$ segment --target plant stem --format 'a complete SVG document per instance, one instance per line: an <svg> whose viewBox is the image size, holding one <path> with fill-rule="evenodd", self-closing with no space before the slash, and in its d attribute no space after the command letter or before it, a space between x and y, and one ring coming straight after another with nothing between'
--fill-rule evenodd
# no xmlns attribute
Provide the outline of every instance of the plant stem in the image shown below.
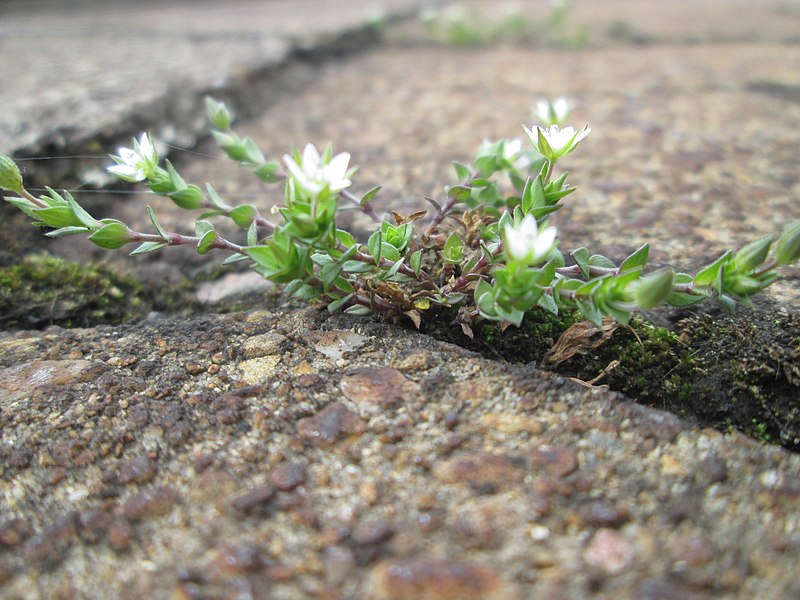
<svg viewBox="0 0 800 600"><path fill-rule="evenodd" d="M367 215L376 223L380 223L381 219L374 209L369 203L361 204L360 200L357 197L347 190L343 190L339 193L342 197L359 208L363 213Z"/></svg>
<svg viewBox="0 0 800 600"><path fill-rule="evenodd" d="M441 207L438 213L434 215L431 222L423 235L425 238L430 237L436 227L438 227L446 217L450 210L458 201L454 193L449 192L447 198ZM476 172L472 172L466 181L460 183L452 187L470 187L472 183L480 174Z"/></svg>
<svg viewBox="0 0 800 600"><path fill-rule="evenodd" d="M39 208L48 208L48 205L43 201L33 195L24 188L19 191L23 197L28 200L34 204Z"/></svg>
<svg viewBox="0 0 800 600"><path fill-rule="evenodd" d="M589 267L590 277L595 277L610 274L614 275L618 274L619 270L618 268L612 268L590 265ZM567 267L563 267L556 269L557 273L564 276L583 276L582 271L578 265L572 265Z"/></svg>
<svg viewBox="0 0 800 600"><path fill-rule="evenodd" d="M151 234L133 231L129 231L129 242L148 242L165 243L170 246L189 245L197 245L201 238L193 236L187 236L175 233L167 232L167 240L157 234ZM237 253L242 253L243 247L238 245L223 238L219 238L213 243L213 248L217 249L228 250Z"/></svg>

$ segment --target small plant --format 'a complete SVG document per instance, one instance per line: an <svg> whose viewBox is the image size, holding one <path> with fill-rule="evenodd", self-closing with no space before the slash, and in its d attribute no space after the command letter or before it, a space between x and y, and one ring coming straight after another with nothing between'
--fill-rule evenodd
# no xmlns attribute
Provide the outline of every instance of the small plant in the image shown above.
<svg viewBox="0 0 800 600"><path fill-rule="evenodd" d="M167 197L184 210L201 211L190 234L166 231L148 206L152 232L135 231L120 220L93 217L68 193L50 189L38 198L25 189L20 170L10 158L0 154L0 186L17 195L4 198L29 216L50 238L84 233L96 245L110 250L137 243L133 256L172 246L193 245L201 255L217 249L231 253L224 263L245 261L266 279L285 285L288 293L327 307L328 311L364 315L375 313L406 315L418 328L423 319L451 314L469 336L474 322L483 319L519 326L526 314L539 310L555 314L570 308L598 326L606 316L625 324L636 310L667 304L681 308L711 298L732 310L736 300L748 304L752 296L780 278L776 268L800 260L800 221L788 225L780 237L769 235L734 252L728 251L693 276L667 268L645 273L649 248L647 243L619 263L581 247L565 254L559 250L556 229L547 223L564 198L576 191L556 168L592 132L588 126L578 130L564 125L572 108L566 100L538 103L533 111L540 123L524 130L529 144L514 139L483 143L471 164L455 163L456 183L445 188L443 197L427 199L433 209L428 219L425 210L405 215L393 212L390 220L379 215L371 204L380 187L355 196L350 190L355 172L348 153L334 154L330 146L320 153L312 144L283 156L282 161L268 160L250 138L240 138L231 128L231 114L223 104L208 98L207 111L217 143L229 158L250 170L266 184L283 185L286 201L267 218L252 204L230 205L209 184L203 189L184 180L169 160L162 164L150 135L144 134L129 148L120 148L109 171L127 182L142 182L153 192ZM375 221L375 231L364 241L336 225L341 204L355 206ZM240 241L223 238L211 220L227 217L244 231Z"/></svg>
<svg viewBox="0 0 800 600"><path fill-rule="evenodd" d="M498 9L493 4L492 11L483 11L477 2L466 3L462 2L449 3L441 9L426 9L420 13L420 17L430 36L435 40L456 46L479 46L499 42L529 42L541 45L561 47L579 47L588 43L588 31L584 26L574 29L569 26L568 15L570 6L567 0L550 0L550 11L545 19L540 23L527 18L517 4L507 2Z"/></svg>

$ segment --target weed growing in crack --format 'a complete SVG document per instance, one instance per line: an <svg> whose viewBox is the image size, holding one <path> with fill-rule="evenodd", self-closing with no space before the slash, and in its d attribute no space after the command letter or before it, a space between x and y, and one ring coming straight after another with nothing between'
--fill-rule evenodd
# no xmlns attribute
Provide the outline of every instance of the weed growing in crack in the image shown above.
<svg viewBox="0 0 800 600"><path fill-rule="evenodd" d="M442 198L427 198L433 210L404 215L394 212L390 218L378 214L371 202L381 189L377 187L358 197L349 191L356 171L348 153L334 154L330 146L321 152L312 145L283 156L281 161L267 159L251 139L239 137L231 128L232 118L227 106L208 98L207 111L217 143L228 157L251 171L266 184L284 186L284 204L265 217L254 204L230 205L208 184L205 189L185 181L169 161L162 163L150 134L144 134L129 148L120 148L107 171L128 182L143 182L151 191L169 198L182 209L202 211L195 223L193 235L166 231L148 206L152 232L136 231L119 220L94 218L68 193L50 189L38 198L26 190L19 168L9 157L0 154L0 186L16 194L4 199L24 212L51 237L85 234L96 245L110 250L137 243L132 255L146 254L168 246L193 245L201 255L217 249L231 253L224 263L247 261L263 278L285 285L288 292L304 300L326 305L329 311L363 315L378 313L406 315L418 328L423 320L451 313L469 336L476 320L497 321L500 327L519 326L528 313L574 310L598 327L609 318L626 325L634 312L665 304L682 307L713 298L732 311L736 301L750 303L750 298L780 278L777 268L800 260L800 221L788 225L780 236L771 235L724 254L694 275L666 268L647 273L648 244L618 262L582 247L565 254L558 248L557 230L548 224L549 217L575 189L567 183L567 172L557 174L557 167L592 131L565 126L571 106L564 100L538 103L534 111L539 123L525 129L527 145L516 139L484 143L470 164L455 163L456 184L446 187ZM376 230L364 241L336 225L342 205L355 207L373 219ZM246 232L238 242L222 237L211 219L228 218Z"/></svg>

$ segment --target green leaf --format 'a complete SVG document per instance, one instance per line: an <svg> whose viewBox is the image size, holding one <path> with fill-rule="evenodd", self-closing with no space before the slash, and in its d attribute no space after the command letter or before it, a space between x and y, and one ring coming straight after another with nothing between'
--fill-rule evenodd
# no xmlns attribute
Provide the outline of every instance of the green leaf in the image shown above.
<svg viewBox="0 0 800 600"><path fill-rule="evenodd" d="M602 314L591 299L584 300L580 299L576 299L576 303L579 310L584 317L597 327L602 327Z"/></svg>
<svg viewBox="0 0 800 600"><path fill-rule="evenodd" d="M181 190L188 186L169 160L166 160L167 171L172 188L173 192Z"/></svg>
<svg viewBox="0 0 800 600"><path fill-rule="evenodd" d="M122 223L115 220L108 219L101 221L106 224L97 230L89 236L89 240L96 245L105 249L117 249L129 243L129 229Z"/></svg>
<svg viewBox="0 0 800 600"><path fill-rule="evenodd" d="M679 308L685 308L701 302L708 297L704 295L695 295L683 292L673 292L668 298L666 302L668 305Z"/></svg>
<svg viewBox="0 0 800 600"><path fill-rule="evenodd" d="M215 210L207 210L198 215L197 219L207 219L223 215L227 217L227 211L223 211L214 209Z"/></svg>
<svg viewBox="0 0 800 600"><path fill-rule="evenodd" d="M371 263L367 263L362 261L352 260L347 260L342 265L342 271L349 273L363 273L373 271L375 267Z"/></svg>
<svg viewBox="0 0 800 600"><path fill-rule="evenodd" d="M722 290L723 270L725 265L727 265L731 258L731 251L729 250L712 263L699 271L694 278L694 285L698 287L709 287L717 292L717 294L721 294Z"/></svg>
<svg viewBox="0 0 800 600"><path fill-rule="evenodd" d="M131 252L130 255L134 256L151 252L155 251L167 246L167 242L144 242Z"/></svg>
<svg viewBox="0 0 800 600"><path fill-rule="evenodd" d="M29 217L38 221L39 220L35 213L38 208L34 203L26 199L15 197L4 197L5 201L19 209Z"/></svg>
<svg viewBox="0 0 800 600"><path fill-rule="evenodd" d="M698 291L693 293L674 291L668 296L666 302L668 305L680 308L687 307L699 303L707 298L708 294ZM693 278L690 274L684 273L676 273L675 276L674 286L689 284L693 282Z"/></svg>
<svg viewBox="0 0 800 600"><path fill-rule="evenodd" d="M513 226L513 219L511 213L507 211L502 213L498 222L498 231L504 231L506 226Z"/></svg>
<svg viewBox="0 0 800 600"><path fill-rule="evenodd" d="M537 301L537 305L551 313L557 315L559 311L558 306L552 295L548 294L542 294Z"/></svg>
<svg viewBox="0 0 800 600"><path fill-rule="evenodd" d="M479 177L471 180L470 185L473 189L478 188L484 188L493 185L493 182L489 179Z"/></svg>
<svg viewBox="0 0 800 600"><path fill-rule="evenodd" d="M326 265L334 262L334 260L329 254L321 252L315 252L311 257L312 262L320 266Z"/></svg>
<svg viewBox="0 0 800 600"><path fill-rule="evenodd" d="M280 164L276 161L269 161L263 163L254 170L254 172L259 179L266 183L272 183L280 180L279 174L280 168Z"/></svg>
<svg viewBox="0 0 800 600"><path fill-rule="evenodd" d="M514 308L507 310L502 307L498 305L494 308L502 319L511 323L518 327L521 325L522 320L524 317L524 313L522 310Z"/></svg>
<svg viewBox="0 0 800 600"><path fill-rule="evenodd" d="M48 194L41 197L41 199L47 202L50 207L63 206L68 206L68 202L57 192L52 188L48 186L46 189Z"/></svg>
<svg viewBox="0 0 800 600"><path fill-rule="evenodd" d="M212 130L211 133L220 147L226 154L231 159L238 162L245 162L247 159L247 152L241 139L236 134L217 131Z"/></svg>
<svg viewBox="0 0 800 600"><path fill-rule="evenodd" d="M226 213L230 207L226 205L214 188L213 189L212 185L207 183L206 188L208 195L209 200L212 205L216 208Z"/></svg>
<svg viewBox="0 0 800 600"><path fill-rule="evenodd" d="M248 228L246 239L247 245L252 246L258 245L258 228L257 224L255 220L253 220Z"/></svg>
<svg viewBox="0 0 800 600"><path fill-rule="evenodd" d="M800 260L800 220L792 222L786 227L779 238L776 246L775 255L776 262L780 265L790 265Z"/></svg>
<svg viewBox="0 0 800 600"><path fill-rule="evenodd" d="M58 238L70 235L81 233L85 233L91 229L85 227L71 226L67 226L69 227L64 227L45 233L45 236L52 238Z"/></svg>
<svg viewBox="0 0 800 600"><path fill-rule="evenodd" d="M368 239L367 246L368 246L369 252L375 262L377 266L380 262L382 251L383 242L382 241L382 234L380 230L378 230L371 235Z"/></svg>
<svg viewBox="0 0 800 600"><path fill-rule="evenodd" d="M83 226L82 222L74 214L70 207L67 205L65 206L56 206L48 208L41 208L34 211L36 217L50 227L59 228L73 226Z"/></svg>
<svg viewBox="0 0 800 600"><path fill-rule="evenodd" d="M222 263L224 265L232 264L238 262L244 261L245 260L249 260L250 258L244 254L239 253L235 253L225 259Z"/></svg>
<svg viewBox="0 0 800 600"><path fill-rule="evenodd" d="M443 261L447 263L459 263L463 256L463 246L460 237L454 232L452 232L447 239L444 246L442 256Z"/></svg>
<svg viewBox="0 0 800 600"><path fill-rule="evenodd" d="M358 246L359 245L355 244L351 246L339 256L336 258L337 262L341 264L347 260L354 255L355 255L358 250ZM334 251L337 253L338 255L338 251Z"/></svg>
<svg viewBox="0 0 800 600"><path fill-rule="evenodd" d="M475 289L474 296L477 303L479 303L483 297L487 296L492 296L493 292L492 286L484 279L480 279L477 284Z"/></svg>
<svg viewBox="0 0 800 600"><path fill-rule="evenodd" d="M644 309L654 308L666 302L672 293L675 279L675 275L672 269L667 268L652 273L640 279L635 292L637 304Z"/></svg>
<svg viewBox="0 0 800 600"><path fill-rule="evenodd" d="M207 233L216 230L211 222L204 220L198 220L195 224L195 233L196 237L201 237Z"/></svg>
<svg viewBox="0 0 800 600"><path fill-rule="evenodd" d="M384 279L388 279L392 277L397 274L397 273L404 263L404 259L400 257L400 259L396 261L388 271Z"/></svg>
<svg viewBox="0 0 800 600"><path fill-rule="evenodd" d="M249 228L251 224L255 219L258 213L255 207L250 204L237 206L237 207L230 211L229 216L234 222L238 226L241 228Z"/></svg>
<svg viewBox="0 0 800 600"><path fill-rule="evenodd" d="M355 246L356 242L354 238L350 233L345 230L341 229L337 229L335 233L336 233L336 238L338 242L348 248Z"/></svg>
<svg viewBox="0 0 800 600"><path fill-rule="evenodd" d="M319 297L321 293L319 289L300 280L294 280L287 286L286 291L292 295L302 300L307 301L313 300ZM297 284L294 286L291 284Z"/></svg>
<svg viewBox="0 0 800 600"><path fill-rule="evenodd" d="M447 194L452 197L456 200L461 202L465 202L470 198L472 190L471 186L463 185L454 185L446 188Z"/></svg>
<svg viewBox="0 0 800 600"><path fill-rule="evenodd" d="M598 254L594 254L589 258L588 263L591 266L593 266L605 268L612 269L616 268L616 265L611 260L604 256Z"/></svg>
<svg viewBox="0 0 800 600"><path fill-rule="evenodd" d="M389 243L383 242L381 244L381 248L380 253L381 257L393 262L400 260L401 255L397 248Z"/></svg>
<svg viewBox="0 0 800 600"><path fill-rule="evenodd" d="M360 200L360 205L362 206L366 205L369 201L373 199L382 188L382 186L375 186L363 195Z"/></svg>
<svg viewBox="0 0 800 600"><path fill-rule="evenodd" d="M723 294L723 295L718 296L717 300L722 307L729 313L734 313L735 311L736 304L734 299L728 296Z"/></svg>
<svg viewBox="0 0 800 600"><path fill-rule="evenodd" d="M176 205L185 210L192 210L202 208L205 203L205 197L202 191L198 186L192 184L166 194Z"/></svg>
<svg viewBox="0 0 800 600"><path fill-rule="evenodd" d="M371 312L370 308L362 305L354 305L347 308L344 312L348 314L360 316L365 316L370 314Z"/></svg>
<svg viewBox="0 0 800 600"><path fill-rule="evenodd" d="M620 266L619 269L619 273L623 273L638 268L643 268L646 264L649 253L649 244L646 243L626 258Z"/></svg>
<svg viewBox="0 0 800 600"><path fill-rule="evenodd" d="M490 177L495 171L497 164L497 159L495 155L486 155L477 158L474 163L474 168L478 173L480 177L485 178Z"/></svg>
<svg viewBox="0 0 800 600"><path fill-rule="evenodd" d="M147 211L152 224L155 229L160 237L164 240L168 242L170 238L169 234L165 231L158 221L155 213L151 206L147 205Z"/></svg>
<svg viewBox="0 0 800 600"><path fill-rule="evenodd" d="M417 276L419 275L421 268L422 250L418 250L412 254L409 260L409 265L414 271Z"/></svg>
<svg viewBox="0 0 800 600"><path fill-rule="evenodd" d="M353 296L355 295L351 293L328 304L327 309L330 313L336 312L350 300Z"/></svg>
<svg viewBox="0 0 800 600"><path fill-rule="evenodd" d="M622 325L627 325L629 322L632 316L630 312L609 304L604 304L602 307L602 311L609 315Z"/></svg>
<svg viewBox="0 0 800 600"><path fill-rule="evenodd" d="M463 164L458 162L453 162L456 174L457 179L460 181L468 181L471 175L471 171L469 167Z"/></svg>
<svg viewBox="0 0 800 600"><path fill-rule="evenodd" d="M774 235L770 235L750 243L738 250L734 256L731 265L732 268L740 273L747 273L751 272L764 263L769 252L771 246L775 239Z"/></svg>
<svg viewBox="0 0 800 600"><path fill-rule="evenodd" d="M540 174L533 182L531 188L531 205L529 210L543 208L547 206L542 176Z"/></svg>
<svg viewBox="0 0 800 600"><path fill-rule="evenodd" d="M589 263L590 255L588 249L584 247L581 247L569 253L579 268L583 276L586 278L590 278Z"/></svg>
<svg viewBox="0 0 800 600"><path fill-rule="evenodd" d="M101 222L93 217L77 203L69 192L66 192L66 199L75 216L81 223L83 225L90 229L94 229L101 226Z"/></svg>
<svg viewBox="0 0 800 600"><path fill-rule="evenodd" d="M327 291L331 286L339 275L343 267L334 262L325 265L320 269L319 278L323 284L323 288Z"/></svg>
<svg viewBox="0 0 800 600"><path fill-rule="evenodd" d="M538 149L541 154L549 160L553 160L553 153L552 149L543 133L542 128L537 128L538 142Z"/></svg>
<svg viewBox="0 0 800 600"><path fill-rule="evenodd" d="M197 247L197 252L202 255L207 253L214 248L215 243L219 240L219 235L216 231L212 229L203 234L198 242Z"/></svg>
<svg viewBox="0 0 800 600"><path fill-rule="evenodd" d="M244 162L248 162L254 164L265 163L265 157L260 149L250 137L244 139L243 144L243 149L244 149L246 158Z"/></svg>

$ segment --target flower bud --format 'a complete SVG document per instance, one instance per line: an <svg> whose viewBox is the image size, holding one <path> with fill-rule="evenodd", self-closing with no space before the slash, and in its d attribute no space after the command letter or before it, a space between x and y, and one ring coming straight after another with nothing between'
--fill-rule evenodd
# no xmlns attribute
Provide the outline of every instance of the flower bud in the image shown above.
<svg viewBox="0 0 800 600"><path fill-rule="evenodd" d="M635 293L637 304L642 308L654 308L664 303L672 292L675 277L672 269L663 269L652 273L640 279Z"/></svg>
<svg viewBox="0 0 800 600"><path fill-rule="evenodd" d="M763 283L747 275L735 274L725 281L725 291L730 292L741 297L748 297L763 290L769 283Z"/></svg>
<svg viewBox="0 0 800 600"><path fill-rule="evenodd" d="M789 265L794 263L800 260L800 221L795 221L786 227L778 240L775 253L775 257L778 264Z"/></svg>
<svg viewBox="0 0 800 600"><path fill-rule="evenodd" d="M205 197L201 189L195 185L189 185L181 189L171 192L167 194L174 203L181 208L188 210L196 209L204 207Z"/></svg>
<svg viewBox="0 0 800 600"><path fill-rule="evenodd" d="M12 159L4 154L0 154L0 189L6 189L14 192L21 193L23 188L23 180L19 169Z"/></svg>
<svg viewBox="0 0 800 600"><path fill-rule="evenodd" d="M210 122L213 126L224 131L230 129L232 118L230 113L225 104L210 97L206 97L205 102L207 115Z"/></svg>
<svg viewBox="0 0 800 600"><path fill-rule="evenodd" d="M739 250L735 255L733 260L736 270L741 273L751 272L764 262L771 246L775 238L771 235L748 244Z"/></svg>
<svg viewBox="0 0 800 600"><path fill-rule="evenodd" d="M99 247L106 249L117 249L125 245L131 241L129 238L129 229L121 222L112 220L97 230L89 236L89 240Z"/></svg>

